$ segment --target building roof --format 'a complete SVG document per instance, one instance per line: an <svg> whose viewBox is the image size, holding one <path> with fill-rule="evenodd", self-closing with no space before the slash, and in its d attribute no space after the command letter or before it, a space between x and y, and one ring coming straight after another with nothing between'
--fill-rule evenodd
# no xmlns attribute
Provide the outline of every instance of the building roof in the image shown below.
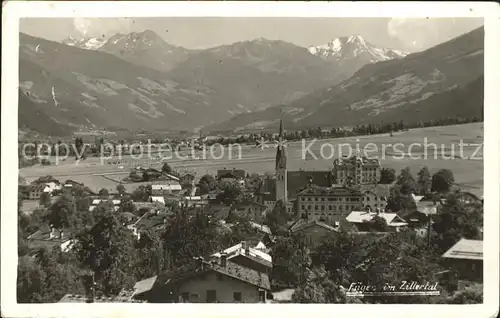
<svg viewBox="0 0 500 318"><path fill-rule="evenodd" d="M436 202L430 201L418 201L416 204L417 211L425 214L426 215L433 215L437 214L437 209L440 204Z"/></svg>
<svg viewBox="0 0 500 318"><path fill-rule="evenodd" d="M270 235L272 235L272 233L270 229L267 225L263 225L256 223L252 221L249 221L249 223L251 227L256 229L262 232L266 233Z"/></svg>
<svg viewBox="0 0 500 318"><path fill-rule="evenodd" d="M245 250L243 247L243 243L239 243L226 249L221 252L226 253L228 259L240 255L245 255ZM250 254L249 256L262 259L263 260L267 262L272 264L272 257L268 254L254 247L250 247L249 250ZM222 255L219 251L211 256L219 258Z"/></svg>
<svg viewBox="0 0 500 318"><path fill-rule="evenodd" d="M309 179L311 178L312 184L319 187L332 187L333 177L331 171L306 171L300 170L298 171L287 171L287 192L289 200L296 198L298 192L299 192L307 187L309 183Z"/></svg>
<svg viewBox="0 0 500 318"><path fill-rule="evenodd" d="M276 201L276 180L271 178L265 178L263 181L259 192L261 196L262 196L264 201Z"/></svg>
<svg viewBox="0 0 500 318"><path fill-rule="evenodd" d="M117 200L115 199L111 200L99 199L95 199L92 201L92 205L97 205L101 203L102 202L112 202L113 205L119 205L121 202L121 200Z"/></svg>
<svg viewBox="0 0 500 318"><path fill-rule="evenodd" d="M479 260L483 260L483 240L471 240L463 238L459 241L443 254L442 258L464 259Z"/></svg>
<svg viewBox="0 0 500 318"><path fill-rule="evenodd" d="M138 202L133 202L133 204L137 210L143 209L147 209L151 210L154 209L159 209L164 207L161 202L142 202L136 201Z"/></svg>
<svg viewBox="0 0 500 318"><path fill-rule="evenodd" d="M360 190L363 194L371 193L377 196L378 197L383 197L388 198L390 195L390 185L381 184L378 184L374 185L361 185Z"/></svg>
<svg viewBox="0 0 500 318"><path fill-rule="evenodd" d="M98 303L138 303L143 302L133 299L127 295L119 295L117 296L113 296L107 297L101 296L94 298L93 302ZM87 303L90 299L86 296L82 295L70 294L65 294L58 303Z"/></svg>
<svg viewBox="0 0 500 318"><path fill-rule="evenodd" d="M168 217L168 213L146 213L135 223L134 223L133 227L143 229L151 229L158 228L164 226L166 218Z"/></svg>
<svg viewBox="0 0 500 318"><path fill-rule="evenodd" d="M158 190L163 191L178 191L182 190L182 186L180 184L176 183L172 184L168 183L169 184L153 184L151 185L152 191Z"/></svg>
<svg viewBox="0 0 500 318"><path fill-rule="evenodd" d="M208 272L214 272L222 274L249 284L268 290L271 288L269 276L268 274L230 261L227 261L225 266L223 266L217 261L205 261L204 259L202 267L196 264L191 264L186 269L182 269L168 274L161 278L165 285L167 285L190 279Z"/></svg>
<svg viewBox="0 0 500 318"><path fill-rule="evenodd" d="M369 158L365 156L362 156L354 155L350 157L339 158L334 160L334 165L353 164L357 162L359 162L363 164L364 165L375 165L379 166L380 164L379 160L375 158Z"/></svg>
<svg viewBox="0 0 500 318"><path fill-rule="evenodd" d="M346 218L347 221L351 223L362 223L371 221L377 214L376 212L356 211L352 211ZM395 213L387 213L378 213L378 215L386 220L388 226L403 226L408 224L404 220Z"/></svg>
<svg viewBox="0 0 500 318"><path fill-rule="evenodd" d="M153 203L158 203L165 204L165 200L163 196L152 196L150 197L152 202Z"/></svg>
<svg viewBox="0 0 500 318"><path fill-rule="evenodd" d="M342 187L321 187L313 185L313 186L307 188L301 191L298 195L313 195L318 196L316 195L331 196L361 196L362 194L358 189Z"/></svg>
<svg viewBox="0 0 500 318"><path fill-rule="evenodd" d="M152 289L155 283L157 282L158 276L154 276L140 281L135 284L133 288L134 288L134 295L141 294L148 291Z"/></svg>
<svg viewBox="0 0 500 318"><path fill-rule="evenodd" d="M315 226L321 227L330 231L337 231L337 229L325 223L315 220L309 220L301 219L295 223L290 229L293 232L301 231L302 230Z"/></svg>
<svg viewBox="0 0 500 318"><path fill-rule="evenodd" d="M56 229L55 231L56 235L54 238L50 238L51 228L47 225L43 225L39 230L27 237L28 240L38 240L54 242L59 244L63 243L67 241L71 238L73 234L71 230L67 228L62 229L64 236L62 239L60 236L60 229Z"/></svg>

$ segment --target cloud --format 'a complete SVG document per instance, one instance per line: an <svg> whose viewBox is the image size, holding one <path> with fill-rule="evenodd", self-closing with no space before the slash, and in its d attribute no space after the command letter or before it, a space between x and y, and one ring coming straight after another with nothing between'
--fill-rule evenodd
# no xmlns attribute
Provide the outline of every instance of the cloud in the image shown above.
<svg viewBox="0 0 500 318"><path fill-rule="evenodd" d="M133 19L129 18L74 18L73 23L75 30L83 37L107 37L116 33L129 33L133 23Z"/></svg>
<svg viewBox="0 0 500 318"><path fill-rule="evenodd" d="M396 39L405 45L407 50L414 51L419 51L436 44L440 42L440 33L443 22L437 19L399 18L393 18L388 22L387 29L389 36ZM447 19L447 24L455 24L454 19Z"/></svg>

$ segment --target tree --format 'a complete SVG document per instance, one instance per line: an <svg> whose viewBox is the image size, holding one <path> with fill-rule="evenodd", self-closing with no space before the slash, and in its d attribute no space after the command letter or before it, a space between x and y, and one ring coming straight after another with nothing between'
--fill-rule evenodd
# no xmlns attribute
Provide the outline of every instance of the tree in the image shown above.
<svg viewBox="0 0 500 318"><path fill-rule="evenodd" d="M393 212L398 212L404 210L412 210L416 209L416 205L414 201L411 196L412 195L402 193L400 185L396 185L390 190L390 195L387 202L386 208Z"/></svg>
<svg viewBox="0 0 500 318"><path fill-rule="evenodd" d="M439 213L433 218L432 231L433 231L432 242L439 253L443 253L456 243L460 238L473 239L481 239L480 229L483 225L483 209L482 205L464 205L458 198L457 194L451 194L446 198L446 202L442 206Z"/></svg>
<svg viewBox="0 0 500 318"><path fill-rule="evenodd" d="M278 200L275 204L274 209L266 213L265 219L264 223L269 226L272 232L275 233L277 232L279 228L283 227L290 218L290 215L286 211L286 207L282 200Z"/></svg>
<svg viewBox="0 0 500 318"><path fill-rule="evenodd" d="M76 204L73 196L68 192L64 192L61 196L51 207L46 217L47 222L55 227L55 228L60 229L65 227L69 227L75 229L80 228L79 224L80 222L76 215Z"/></svg>
<svg viewBox="0 0 500 318"><path fill-rule="evenodd" d="M107 189L103 188L99 190L98 194L100 198L107 198L109 197L109 193Z"/></svg>
<svg viewBox="0 0 500 318"><path fill-rule="evenodd" d="M432 184L431 175L427 167L422 167L418 174L418 178L417 182L419 189L419 193L422 195L426 195L430 193Z"/></svg>
<svg viewBox="0 0 500 318"><path fill-rule="evenodd" d="M39 204L39 205L43 207L47 207L50 206L51 202L50 194L46 192L43 192L40 197Z"/></svg>
<svg viewBox="0 0 500 318"><path fill-rule="evenodd" d="M340 286L336 284L329 278L327 273L323 267L317 267L319 268L306 269L305 280L295 291L292 296L292 301L295 303L345 303L346 299L345 295Z"/></svg>
<svg viewBox="0 0 500 318"><path fill-rule="evenodd" d="M95 273L95 280L97 284L96 291L106 295L115 295L123 288L130 288L135 281L134 276L134 266L136 259L136 252L134 248L134 238L132 233L120 223L112 211L108 208L99 217L96 224L92 229L86 230L79 234L74 249L78 259L84 267L89 269Z"/></svg>
<svg viewBox="0 0 500 318"><path fill-rule="evenodd" d="M206 194L216 189L217 187L217 182L213 176L208 174L202 176L199 181L200 194Z"/></svg>
<svg viewBox="0 0 500 318"><path fill-rule="evenodd" d="M130 196L133 201L146 202L149 200L149 197L151 193L152 192L148 191L148 188L142 185L141 185L132 192L131 196Z"/></svg>
<svg viewBox="0 0 500 318"><path fill-rule="evenodd" d="M233 182L227 181L223 181L219 186L222 191L222 192L217 195L217 197L218 201L228 205L235 203L236 199L240 196L242 192L240 186Z"/></svg>
<svg viewBox="0 0 500 318"><path fill-rule="evenodd" d="M378 215L376 215L373 219L369 221L370 229L371 231L378 232L388 232L389 228L387 224L387 223L386 219Z"/></svg>
<svg viewBox="0 0 500 318"><path fill-rule="evenodd" d="M122 196L126 194L126 190L123 184L118 184L116 188L116 190L120 197L121 196Z"/></svg>
<svg viewBox="0 0 500 318"><path fill-rule="evenodd" d="M449 192L451 187L454 183L454 177L452 171L448 169L441 169L432 176L432 190L438 192L442 193L446 193Z"/></svg>
<svg viewBox="0 0 500 318"><path fill-rule="evenodd" d="M396 179L396 174L394 169L388 168L382 168L381 170L381 174L379 182L381 184L389 184L393 183Z"/></svg>
<svg viewBox="0 0 500 318"><path fill-rule="evenodd" d="M164 163L164 165L162 167L162 172L168 174L172 174L173 170L168 163Z"/></svg>
<svg viewBox="0 0 500 318"><path fill-rule="evenodd" d="M417 186L412 174L411 175L411 170L409 167L405 167L407 168L402 169L399 176L398 176L396 184L400 186L400 190L403 195L409 195L416 192Z"/></svg>

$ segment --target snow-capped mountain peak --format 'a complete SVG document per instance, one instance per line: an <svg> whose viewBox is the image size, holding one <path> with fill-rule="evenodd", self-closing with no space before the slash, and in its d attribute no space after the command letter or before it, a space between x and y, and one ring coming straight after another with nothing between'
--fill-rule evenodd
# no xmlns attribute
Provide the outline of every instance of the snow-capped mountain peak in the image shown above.
<svg viewBox="0 0 500 318"><path fill-rule="evenodd" d="M62 41L62 43L71 46L79 47L80 48L90 50L97 50L103 46L105 43L106 45L107 40L103 38L85 38L79 39L70 36L66 39Z"/></svg>
<svg viewBox="0 0 500 318"><path fill-rule="evenodd" d="M311 54L321 57L321 59L338 61L342 60L357 59L363 57L371 63L404 57L409 53L386 48L380 48L373 45L364 40L362 36L358 35L352 35L345 37L341 37L333 39L326 44L315 46L310 46L308 49Z"/></svg>

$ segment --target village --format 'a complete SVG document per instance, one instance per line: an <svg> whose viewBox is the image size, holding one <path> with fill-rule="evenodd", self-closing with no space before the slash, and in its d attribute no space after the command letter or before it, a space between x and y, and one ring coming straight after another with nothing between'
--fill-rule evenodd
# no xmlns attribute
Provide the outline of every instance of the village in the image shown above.
<svg viewBox="0 0 500 318"><path fill-rule="evenodd" d="M76 259L60 261L58 267L70 263L77 273L72 277L86 277L82 286L62 289L51 301L70 302L218 302L230 303L301 302L398 302L397 298L388 296L370 297L347 297L348 289L353 279L379 280L432 280L438 282L441 294L437 301L452 303L459 297L479 297L470 290L482 285L482 198L454 187L452 171L443 169L432 175L424 166L415 179L407 167L398 176L393 169L382 167L379 160L356 155L333 160L331 168L323 170L288 170L286 146L278 144L274 166L275 173L261 175L238 168L219 169L216 175L197 176L191 173L175 171L166 162L161 169L147 168L133 168L127 182L118 184L115 189L93 190L74 180L60 180L50 176L42 177L28 184L19 180L19 252L28 273L30 264L48 253L75 255ZM136 266L123 258L125 237L132 242L134 253L144 253L142 264L148 268L139 273L129 268ZM398 273L394 277L383 271L372 272L383 263ZM37 202L38 206L23 214L23 202ZM109 249L119 249L113 256L98 256ZM278 136L281 141L284 137L282 123ZM311 287L318 289L319 296L310 293ZM147 179L148 185L133 183ZM405 263L394 270L395 262Z"/></svg>

